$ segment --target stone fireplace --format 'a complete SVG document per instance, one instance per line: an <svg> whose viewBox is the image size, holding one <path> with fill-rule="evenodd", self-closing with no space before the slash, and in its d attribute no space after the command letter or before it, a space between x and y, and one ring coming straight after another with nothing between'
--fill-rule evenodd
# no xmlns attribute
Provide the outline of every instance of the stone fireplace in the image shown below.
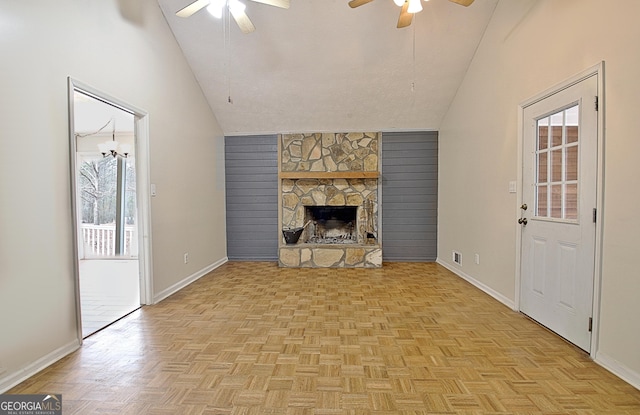
<svg viewBox="0 0 640 415"><path fill-rule="evenodd" d="M279 228L283 231L279 244L279 265L285 267L380 267L382 263L382 250L380 242L378 217L379 191L379 133L314 133L310 134L287 134L279 136ZM298 231L299 237L287 241L283 234Z"/></svg>

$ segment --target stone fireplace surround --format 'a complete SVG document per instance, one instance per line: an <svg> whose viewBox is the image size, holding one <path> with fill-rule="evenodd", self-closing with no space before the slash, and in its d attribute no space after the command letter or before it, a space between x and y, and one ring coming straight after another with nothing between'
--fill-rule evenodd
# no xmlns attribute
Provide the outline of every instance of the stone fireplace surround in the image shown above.
<svg viewBox="0 0 640 415"><path fill-rule="evenodd" d="M306 226L297 244L286 244L283 235L279 234L279 265L285 267L357 267L370 268L382 266L382 251L378 220L380 161L379 133L311 133L307 134L284 134L279 136L278 144L279 158L279 230ZM310 237L324 234L317 229L323 225L308 215L311 206L320 207L355 207L355 223L340 225L352 231L351 240L341 240L334 243L330 240L310 241Z"/></svg>

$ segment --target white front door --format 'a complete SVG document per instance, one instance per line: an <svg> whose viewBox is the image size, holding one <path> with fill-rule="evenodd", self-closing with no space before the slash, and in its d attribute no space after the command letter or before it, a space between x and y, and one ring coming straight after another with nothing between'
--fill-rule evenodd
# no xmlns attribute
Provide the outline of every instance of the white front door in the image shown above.
<svg viewBox="0 0 640 415"><path fill-rule="evenodd" d="M523 188L520 224L522 229L520 284L520 310L524 313L584 350L591 351L591 326L594 281L597 156L597 76L593 75L525 108L523 112Z"/></svg>

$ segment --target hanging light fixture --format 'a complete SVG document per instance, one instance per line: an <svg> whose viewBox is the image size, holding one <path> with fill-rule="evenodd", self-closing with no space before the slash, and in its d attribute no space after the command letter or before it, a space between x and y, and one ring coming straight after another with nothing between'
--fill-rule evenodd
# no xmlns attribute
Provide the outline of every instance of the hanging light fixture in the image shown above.
<svg viewBox="0 0 640 415"><path fill-rule="evenodd" d="M407 12L410 13L414 14L419 12L423 10L422 3L421 5L421 0L408 0L408 7Z"/></svg>
<svg viewBox="0 0 640 415"><path fill-rule="evenodd" d="M105 157L110 155L114 157L121 156L119 157L127 158L129 153L131 152L131 144L122 144L118 143L115 139L115 120L113 118L109 121L113 123L112 136L112 140L108 140L102 143L99 143L98 146L100 153Z"/></svg>
<svg viewBox="0 0 640 415"><path fill-rule="evenodd" d="M393 0L396 5L400 7L401 7L407 3L408 3L408 5L407 12L410 13L414 14L423 10L423 8L421 4L421 0Z"/></svg>
<svg viewBox="0 0 640 415"><path fill-rule="evenodd" d="M230 10L232 15L234 15L238 13L244 13L246 7L244 4L237 0L228 0L228 6Z"/></svg>
<svg viewBox="0 0 640 415"><path fill-rule="evenodd" d="M217 19L221 19L223 14L223 10L226 4L226 0L214 0L206 7L207 11Z"/></svg>
<svg viewBox="0 0 640 415"><path fill-rule="evenodd" d="M216 18L221 19L223 15L224 8L228 7L230 11L233 15L244 13L246 6L238 0L212 0L207 7L207 11Z"/></svg>

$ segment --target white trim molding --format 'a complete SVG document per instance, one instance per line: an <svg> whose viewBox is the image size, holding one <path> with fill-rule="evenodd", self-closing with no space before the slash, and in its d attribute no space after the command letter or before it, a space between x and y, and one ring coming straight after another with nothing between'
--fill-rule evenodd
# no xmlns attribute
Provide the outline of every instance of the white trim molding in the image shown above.
<svg viewBox="0 0 640 415"><path fill-rule="evenodd" d="M149 115L147 111L118 99L76 79L68 76L67 81L68 91L70 162L72 221L75 230L77 226L77 192L75 180L76 168L76 149L74 113L74 92L79 91L107 104L120 109L134 116L136 164L136 192L138 216L137 222L139 239L138 243L139 247L140 303L145 305L152 304L153 282L150 191ZM82 319L79 282L80 278L78 265L79 261L77 249L79 245L77 229L74 233L73 247L74 257L74 275L76 283L76 299L77 333L80 345L83 341L82 330Z"/></svg>
<svg viewBox="0 0 640 415"><path fill-rule="evenodd" d="M228 262L228 257L225 257L204 268L191 275L176 283L162 291L156 294L153 299L153 305L163 300L187 286L196 281L205 275L221 266L227 262Z"/></svg>
<svg viewBox="0 0 640 415"><path fill-rule="evenodd" d="M513 310L515 310L515 302L481 282L475 278L465 273L453 266L443 261L438 257L435 262L444 267L466 281L473 285L477 288L489 295L501 303Z"/></svg>
<svg viewBox="0 0 640 415"><path fill-rule="evenodd" d="M631 385L636 388L640 390L640 373L636 372L625 366L616 360L598 351L596 354L595 362L612 373Z"/></svg>
<svg viewBox="0 0 640 415"><path fill-rule="evenodd" d="M0 393L3 393L33 376L54 363L79 349L82 343L78 340L74 340L44 356L21 369L0 378Z"/></svg>

